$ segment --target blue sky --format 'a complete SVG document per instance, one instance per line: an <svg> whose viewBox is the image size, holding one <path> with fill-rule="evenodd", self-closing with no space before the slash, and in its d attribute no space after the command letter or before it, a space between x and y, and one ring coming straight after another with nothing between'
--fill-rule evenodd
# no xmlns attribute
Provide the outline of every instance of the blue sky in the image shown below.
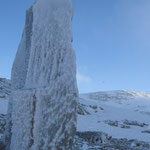
<svg viewBox="0 0 150 150"><path fill-rule="evenodd" d="M73 0L74 11L73 26L73 30L74 38L73 47L76 53L78 70L77 74L79 90L81 92L87 92L113 90L129 90L146 91L150 92L150 21L150 0ZM21 36L23 30L25 18L25 11L31 4L34 0L0 0L0 19L1 17L0 27L0 77L10 78L10 71Z"/></svg>

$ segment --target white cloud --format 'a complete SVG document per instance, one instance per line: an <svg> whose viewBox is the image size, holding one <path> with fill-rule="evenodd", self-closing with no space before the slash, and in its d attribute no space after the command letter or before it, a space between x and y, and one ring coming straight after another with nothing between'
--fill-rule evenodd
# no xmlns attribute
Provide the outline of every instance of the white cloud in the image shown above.
<svg viewBox="0 0 150 150"><path fill-rule="evenodd" d="M92 79L89 77L80 73L77 73L77 80L78 84L85 83L83 84L88 84L92 82Z"/></svg>

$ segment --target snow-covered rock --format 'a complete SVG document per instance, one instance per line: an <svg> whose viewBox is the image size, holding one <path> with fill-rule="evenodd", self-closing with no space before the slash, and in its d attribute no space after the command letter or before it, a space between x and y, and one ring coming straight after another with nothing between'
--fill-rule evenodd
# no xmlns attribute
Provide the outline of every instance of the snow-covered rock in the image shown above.
<svg viewBox="0 0 150 150"><path fill-rule="evenodd" d="M76 141L76 149L81 150L149 150L150 148L150 144L146 142L140 141L139 141L135 139L130 140L125 138L117 139L118 138L113 138L107 134L102 132L93 132L89 131L87 132L77 132Z"/></svg>
<svg viewBox="0 0 150 150"><path fill-rule="evenodd" d="M150 150L150 121L149 117L150 113L149 109L150 103L150 93L127 91L112 91L110 92L101 92L85 94L81 94L80 97L78 107L78 126L76 136L76 150L90 150L92 149L97 150L101 149L108 150L124 149L125 150L138 150L136 149L142 150L142 149L146 150ZM0 117L0 129L2 132L1 136L4 132L4 128L6 120L6 110ZM1 99L0 104L0 111L4 107L7 111L7 102L1 106L2 102L7 101L7 99ZM20 106L19 111L21 111L25 108L22 106ZM1 143L1 137L0 139L0 150L3 146ZM43 118L38 118L40 123ZM26 125L26 121L23 120L25 125ZM9 92L11 90L8 88ZM92 94L92 99L91 97ZM19 117L19 112L18 115Z"/></svg>
<svg viewBox="0 0 150 150"><path fill-rule="evenodd" d="M0 114L6 114L7 112L8 99L11 92L11 85L10 80L4 78L0 78Z"/></svg>
<svg viewBox="0 0 150 150"><path fill-rule="evenodd" d="M103 132L107 134L112 137L112 140L108 140L106 144L99 145L93 144L91 147L89 142L84 139L82 143L81 140L82 136L80 136L80 140L78 139L82 144L81 149L87 150L91 148L95 149L106 148L113 149L117 148L117 143L120 149L142 149L149 150L150 148L150 93L139 92L131 91L110 91L108 92L98 92L94 93L82 94L80 96L79 102L80 110L83 110L78 113L78 117L77 130L80 134L78 135L85 135L90 132L92 133L91 139L95 134L93 133L101 133ZM81 112L85 112L85 109L87 113L79 113ZM98 139L102 138L100 135Z"/></svg>
<svg viewBox="0 0 150 150"><path fill-rule="evenodd" d="M5 140L5 144L7 145L7 149L16 150L41 150L39 149L48 150L48 149L55 150L74 150L74 138L76 131L76 117L78 92L76 82L76 70L75 55L72 46L72 17L73 13L71 0L37 0L31 8L27 12L26 23L22 38L12 69L12 93L10 97L8 109L8 122L6 127Z"/></svg>
<svg viewBox="0 0 150 150"><path fill-rule="evenodd" d="M10 80L8 80L4 78L0 78L0 150L4 150L4 146L2 142L2 137L4 133L5 129L6 122L6 118L8 103L8 99L11 92L11 85Z"/></svg>
<svg viewBox="0 0 150 150"><path fill-rule="evenodd" d="M4 134L6 122L6 115L2 114L0 114L0 139L1 141L1 136Z"/></svg>
<svg viewBox="0 0 150 150"><path fill-rule="evenodd" d="M6 123L6 116L8 104L8 99L11 92L11 85L10 80L8 80L4 78L0 78L0 141L1 143L3 132L4 134L4 131ZM0 148L1 150L1 145Z"/></svg>
<svg viewBox="0 0 150 150"><path fill-rule="evenodd" d="M11 92L10 87L11 85L10 80L4 78L0 78L0 98L3 99L7 98L8 96L8 94L9 96Z"/></svg>

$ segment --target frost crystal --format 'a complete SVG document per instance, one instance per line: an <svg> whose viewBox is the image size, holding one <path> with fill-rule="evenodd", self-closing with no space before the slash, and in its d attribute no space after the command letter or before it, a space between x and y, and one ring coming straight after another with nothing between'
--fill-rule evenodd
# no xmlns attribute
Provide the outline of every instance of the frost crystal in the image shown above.
<svg viewBox="0 0 150 150"><path fill-rule="evenodd" d="M21 42L19 46L15 61L14 62L12 70L12 92L9 104L8 115L7 133L5 133L5 142L7 146L7 149L14 150L74 150L74 138L76 130L76 111L78 92L76 82L76 70L75 55L72 46L72 15L73 13L71 0L37 0L35 4L27 11L26 19L26 23Z"/></svg>

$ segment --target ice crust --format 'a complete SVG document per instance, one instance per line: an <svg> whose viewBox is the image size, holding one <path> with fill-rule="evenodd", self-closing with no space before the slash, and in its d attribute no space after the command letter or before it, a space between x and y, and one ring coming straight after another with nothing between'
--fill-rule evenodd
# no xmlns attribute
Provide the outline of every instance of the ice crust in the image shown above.
<svg viewBox="0 0 150 150"><path fill-rule="evenodd" d="M76 70L75 55L72 46L72 18L73 12L71 0L37 0L31 8L27 11L25 28L23 34L13 66L12 71L12 93L9 101L8 114L7 133L5 133L5 144L7 145L7 149L14 150L74 150L74 138L76 130L76 112L78 93L76 81Z"/></svg>

